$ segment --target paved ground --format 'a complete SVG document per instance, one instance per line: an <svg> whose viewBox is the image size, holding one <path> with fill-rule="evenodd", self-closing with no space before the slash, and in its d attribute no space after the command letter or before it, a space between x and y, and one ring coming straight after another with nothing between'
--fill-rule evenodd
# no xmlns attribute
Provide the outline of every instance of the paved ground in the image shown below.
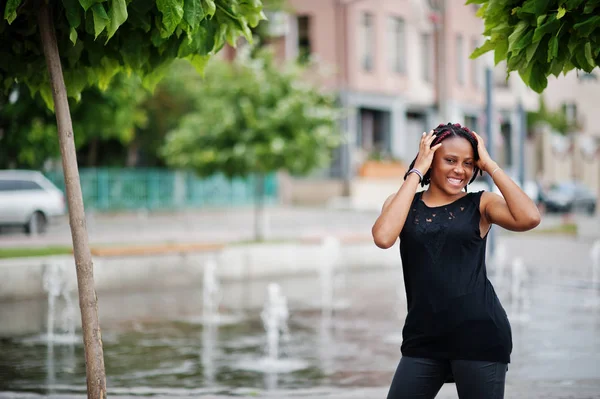
<svg viewBox="0 0 600 399"><path fill-rule="evenodd" d="M578 290L585 286L588 294L591 275L589 251L591 247L591 239L573 239L557 236L502 234L497 243L507 256L503 270L491 269L500 297L507 297L511 289L510 278L512 261L518 256L525 262L529 282L543 282L548 287L573 287L572 296L559 298L552 295L552 288L546 289L543 294L529 300L544 305L543 322L538 322L534 314L533 322L520 325L517 321L514 328L516 357L508 376L506 398L525 399L600 398L600 307L587 309L582 305L590 298ZM170 215L97 215L90 217L89 226L92 243L131 243L176 241L181 242L248 239L252 237L253 216L250 210L209 211ZM280 238L329 234L368 234L377 212L332 211L321 209L295 209L273 208L269 212L271 238ZM274 392L240 391L235 395L268 399L275 398L349 399L386 398L387 387L382 383L370 388L324 388ZM63 220L45 236L32 239L19 234L5 234L0 237L0 246L66 244L70 242L68 224ZM0 398L22 398L83 399L81 395L41 396L0 392ZM458 398L453 384L443 386L437 398L442 399ZM174 392L155 392L154 398L192 397ZM131 393L112 389L109 398L132 399ZM540 228L549 227L560 223L560 218L547 217ZM600 228L594 219L584 220L588 229ZM233 396L217 396L199 392L198 397L220 399ZM562 340L568 340L571 346L566 352L560 350ZM559 314L554 315L549 310L555 309ZM379 366L389 369L387 364Z"/></svg>
<svg viewBox="0 0 600 399"><path fill-rule="evenodd" d="M566 386L561 388L553 387L537 386L533 384L512 385L508 383L505 393L505 399L600 399L600 385L579 386L575 389L571 386ZM385 399L387 394L387 388L357 388L338 392L327 389L323 389L303 391L280 391L273 393L241 392L234 397L249 397L259 399L294 399L298 398L313 399ZM84 399L82 395L70 395L50 396L27 394L10 394L0 393L0 399L39 399L43 398L52 399ZM446 384L437 395L435 399L458 399L454 384ZM208 395L202 395L201 399L221 399L232 398L232 396ZM109 394L108 398L119 399L132 399L139 398L139 396L126 396ZM177 394L167 396L152 396L153 399L177 399Z"/></svg>
<svg viewBox="0 0 600 399"><path fill-rule="evenodd" d="M171 214L167 213L148 214L144 213L133 213L108 215L89 213L88 218L88 232L91 244L180 242L248 240L253 238L254 216L252 209L228 209L226 210L191 211ZM297 208L275 207L267 210L267 236L274 239L331 234L369 235L371 227L379 212L369 211L354 211L319 208ZM31 238L18 231L3 232L0 236L0 247L43 245L70 245L71 241L70 231L67 219L63 217L43 236ZM600 237L600 218L578 217L574 219L582 225L588 238ZM544 217L538 230L554 226L561 223L562 217L549 215Z"/></svg>

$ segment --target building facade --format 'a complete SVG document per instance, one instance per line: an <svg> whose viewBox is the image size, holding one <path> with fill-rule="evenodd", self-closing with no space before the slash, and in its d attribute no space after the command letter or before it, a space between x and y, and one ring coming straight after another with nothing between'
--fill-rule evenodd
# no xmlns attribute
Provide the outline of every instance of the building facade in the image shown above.
<svg viewBox="0 0 600 399"><path fill-rule="evenodd" d="M355 183L363 178L360 167L369 159L399 160L406 166L416 155L421 134L442 123L451 122L465 124L482 135L492 146L494 157L512 176L533 180L538 178L541 163L536 157L535 140L528 136L524 112L538 110L539 96L525 86L515 72L507 80L505 63L491 67L490 54L473 60L469 57L473 50L483 43L483 22L476 14L478 5L465 5L463 0L289 0L290 12L271 16L271 42L282 58L290 60L311 61L311 72L306 78L318 80L321 86L336 93L346 114L341 127L347 143L340 148L333 166L320 175ZM590 131L600 125L596 123L592 97L598 97L597 84L587 90L589 99L582 102L579 89L572 85L573 78L551 81L545 95L547 102L555 106L565 105L584 120ZM485 68L493 67L492 93L494 108L493 132L486 132L486 95Z"/></svg>
<svg viewBox="0 0 600 399"><path fill-rule="evenodd" d="M291 11L284 19L278 17L272 40L282 56L288 59L310 60L329 72L322 85L338 93L340 102L348 114L341 128L346 132L347 146L343 147L330 173L335 177L354 178L362 163L369 159L391 159L409 163L416 154L421 133L445 122L463 123L484 135L485 107L484 57L472 61L468 55L482 43L483 21L475 15L478 6L465 6L463 0L428 1L422 0L290 0ZM504 118L508 131L516 131L519 125L514 101L499 102L499 114L508 116ZM508 86L503 88L510 98L512 88Z"/></svg>

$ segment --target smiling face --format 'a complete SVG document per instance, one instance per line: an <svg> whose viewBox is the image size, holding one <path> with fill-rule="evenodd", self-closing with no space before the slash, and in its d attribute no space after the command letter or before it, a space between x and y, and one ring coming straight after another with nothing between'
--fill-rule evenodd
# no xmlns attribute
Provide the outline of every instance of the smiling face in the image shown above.
<svg viewBox="0 0 600 399"><path fill-rule="evenodd" d="M474 157L474 151L470 142L464 138L455 136L446 139L442 141L442 145L435 153L431 170L431 185L435 185L438 189L450 196L458 195L462 192L473 176L476 161Z"/></svg>

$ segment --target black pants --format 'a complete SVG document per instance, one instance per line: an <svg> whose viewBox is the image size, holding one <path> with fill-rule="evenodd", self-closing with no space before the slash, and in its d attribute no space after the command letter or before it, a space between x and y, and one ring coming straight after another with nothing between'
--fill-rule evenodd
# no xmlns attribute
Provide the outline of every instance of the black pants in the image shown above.
<svg viewBox="0 0 600 399"><path fill-rule="evenodd" d="M451 372L453 376L460 399L504 399L504 390L507 365L502 363L464 360L456 360L448 361L407 357L402 357L395 374L388 394L387 399L431 399L435 397Z"/></svg>

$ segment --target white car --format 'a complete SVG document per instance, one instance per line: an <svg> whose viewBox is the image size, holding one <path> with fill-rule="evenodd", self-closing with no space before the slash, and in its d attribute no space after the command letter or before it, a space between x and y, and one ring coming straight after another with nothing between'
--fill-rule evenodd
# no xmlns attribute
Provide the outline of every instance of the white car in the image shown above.
<svg viewBox="0 0 600 399"><path fill-rule="evenodd" d="M27 234L33 235L44 233L52 219L65 214L66 210L65 198L62 192L40 172L24 170L0 170L0 226L23 226Z"/></svg>

